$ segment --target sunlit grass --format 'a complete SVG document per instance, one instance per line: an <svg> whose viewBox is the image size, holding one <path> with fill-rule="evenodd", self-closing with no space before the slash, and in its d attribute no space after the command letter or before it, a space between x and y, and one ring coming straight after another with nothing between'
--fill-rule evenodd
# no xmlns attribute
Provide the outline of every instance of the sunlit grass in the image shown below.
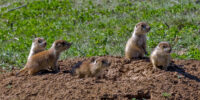
<svg viewBox="0 0 200 100"><path fill-rule="evenodd" d="M148 39L147 41L149 54L156 45L161 41L169 41L173 47L173 52L172 56L175 58L186 59L200 59L199 55L200 37L199 28L200 30L200 4L196 4L194 0L147 0L143 1L137 0L31 0L27 1L23 0L17 0L13 2L12 0L2 0L0 3L1 7L0 24L0 66L5 67L15 66L18 67L23 67L26 61L32 41L35 35L38 37L44 37L47 41L48 45L47 48L49 48L55 39L64 39L68 41L73 42L73 46L69 50L62 54L61 59L64 59L68 57L83 56L112 55L124 56L124 48L127 40L131 35L135 24L141 21L145 21L149 23L151 27L151 30L148 34ZM26 5L26 7L9 11L11 9L22 6L22 5ZM6 6L2 6L8 4L9 2L10 4Z"/></svg>

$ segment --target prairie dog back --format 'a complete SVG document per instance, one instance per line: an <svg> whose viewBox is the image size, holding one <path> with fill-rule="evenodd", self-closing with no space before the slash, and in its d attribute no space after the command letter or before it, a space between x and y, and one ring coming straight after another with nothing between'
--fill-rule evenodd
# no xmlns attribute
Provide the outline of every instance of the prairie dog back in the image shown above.
<svg viewBox="0 0 200 100"><path fill-rule="evenodd" d="M107 59L101 58L97 58L96 60L92 62L93 61L87 60L81 63L80 67L76 68L74 72L75 72L76 75L79 75L77 76L81 78L86 77L96 77L100 76L101 73L103 69L108 67L109 65L110 67L110 64Z"/></svg>

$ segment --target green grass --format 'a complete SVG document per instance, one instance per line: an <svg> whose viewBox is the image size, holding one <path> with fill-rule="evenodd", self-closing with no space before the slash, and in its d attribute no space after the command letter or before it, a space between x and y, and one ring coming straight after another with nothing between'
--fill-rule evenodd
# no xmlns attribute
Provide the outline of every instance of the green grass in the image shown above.
<svg viewBox="0 0 200 100"><path fill-rule="evenodd" d="M163 94L162 92L162 96L166 98L170 98L171 96L171 94L169 93L164 92Z"/></svg>
<svg viewBox="0 0 200 100"><path fill-rule="evenodd" d="M147 47L149 54L156 45L161 41L169 41L173 47L173 52L172 54L173 58L188 59L200 59L200 53L199 49L200 45L200 4L196 4L194 0L117 0L13 0L1 0L0 3L0 52L0 66L5 67L10 67L14 66L19 67L23 67L26 62L26 59L28 55L32 40L35 34L38 37L44 37L48 43L47 49L50 47L54 40L59 39L64 39L70 42L73 42L73 46L67 51L62 54L61 59L69 58L70 57L85 56L114 55L123 56L124 52L124 48L127 40L130 36L136 23L141 21L145 21L149 23L151 27L151 30L148 34ZM27 6L11 11L8 10L28 4Z"/></svg>

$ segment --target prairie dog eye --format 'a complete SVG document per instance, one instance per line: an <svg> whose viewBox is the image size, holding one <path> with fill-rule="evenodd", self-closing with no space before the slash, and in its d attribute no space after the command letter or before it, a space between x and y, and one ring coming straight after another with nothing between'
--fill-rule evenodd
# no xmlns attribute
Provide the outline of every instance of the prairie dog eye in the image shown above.
<svg viewBox="0 0 200 100"><path fill-rule="evenodd" d="M141 25L142 28L146 28L146 25Z"/></svg>
<svg viewBox="0 0 200 100"><path fill-rule="evenodd" d="M167 46L165 45L163 45L163 48L167 48Z"/></svg>
<svg viewBox="0 0 200 100"><path fill-rule="evenodd" d="M38 43L42 43L42 40L38 40Z"/></svg>
<svg viewBox="0 0 200 100"><path fill-rule="evenodd" d="M66 45L66 43L64 42L62 42L62 45Z"/></svg>
<svg viewBox="0 0 200 100"><path fill-rule="evenodd" d="M56 46L59 47L61 46L61 43L56 43Z"/></svg>
<svg viewBox="0 0 200 100"><path fill-rule="evenodd" d="M102 60L102 63L106 63L106 61L104 60Z"/></svg>

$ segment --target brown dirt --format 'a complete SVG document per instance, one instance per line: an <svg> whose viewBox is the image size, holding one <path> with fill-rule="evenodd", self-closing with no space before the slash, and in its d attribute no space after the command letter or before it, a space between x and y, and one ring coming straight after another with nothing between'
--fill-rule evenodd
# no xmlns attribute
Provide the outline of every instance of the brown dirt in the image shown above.
<svg viewBox="0 0 200 100"><path fill-rule="evenodd" d="M15 77L14 73L19 70L13 70L12 72L0 74L0 100L27 100L31 99L36 100L69 100L73 99L90 100L98 100L100 99L105 100L110 99L108 100L118 99L118 100L135 98L140 99L163 100L200 100L200 61L192 60L173 60L173 62L167 71L161 70L159 69L155 71L152 70L152 66L148 59L143 59L133 60L129 63L121 57L103 56L112 62L111 66L102 73L102 78L98 79L94 78L84 78L80 79L75 76L71 76L68 72L74 64L75 65L78 61L82 61L85 59L92 59L90 58L81 58L67 59L63 61L59 61L61 71L58 73L48 73L40 75L31 76L27 75L22 75Z"/></svg>

